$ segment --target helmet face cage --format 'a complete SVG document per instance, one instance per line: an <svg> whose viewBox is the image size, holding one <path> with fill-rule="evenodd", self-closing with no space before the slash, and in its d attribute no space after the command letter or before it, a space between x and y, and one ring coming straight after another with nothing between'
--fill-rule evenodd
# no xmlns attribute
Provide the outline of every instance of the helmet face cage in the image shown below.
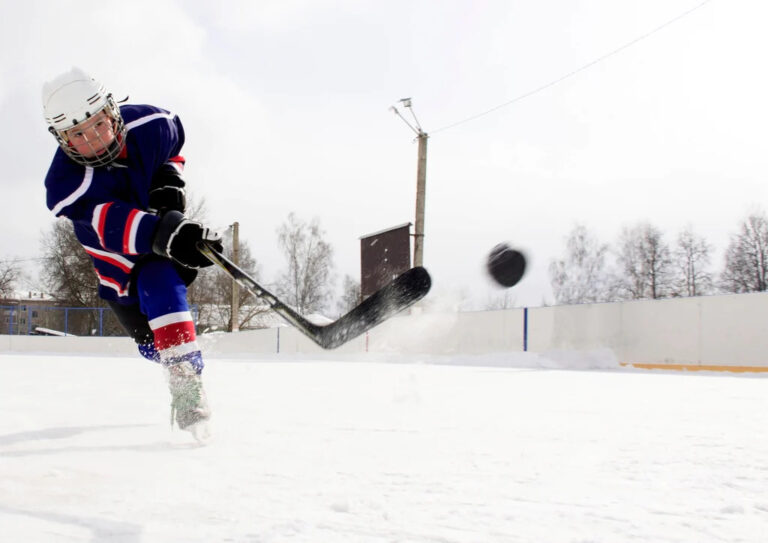
<svg viewBox="0 0 768 543"><path fill-rule="evenodd" d="M84 118L67 129L57 130L51 125L48 130L53 134L63 151L73 160L82 165L96 167L108 165L118 158L125 144L126 128L118 106L110 93L106 97L106 104L100 109L92 113L86 113ZM66 132L75 128L81 123L89 119L102 111L105 112L112 125L112 130L114 134L114 140L107 146L104 141L99 141L104 149L100 154L88 158L74 149L67 136Z"/></svg>

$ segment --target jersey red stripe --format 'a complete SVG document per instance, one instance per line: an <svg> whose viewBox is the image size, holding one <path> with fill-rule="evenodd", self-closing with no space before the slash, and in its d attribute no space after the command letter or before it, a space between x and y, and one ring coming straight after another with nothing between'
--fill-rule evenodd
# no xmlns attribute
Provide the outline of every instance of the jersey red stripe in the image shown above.
<svg viewBox="0 0 768 543"><path fill-rule="evenodd" d="M105 226L107 214L109 208L113 202L107 202L103 207L100 214L99 219L98 226L98 230L97 234L101 242L103 247L106 248L105 233Z"/></svg>

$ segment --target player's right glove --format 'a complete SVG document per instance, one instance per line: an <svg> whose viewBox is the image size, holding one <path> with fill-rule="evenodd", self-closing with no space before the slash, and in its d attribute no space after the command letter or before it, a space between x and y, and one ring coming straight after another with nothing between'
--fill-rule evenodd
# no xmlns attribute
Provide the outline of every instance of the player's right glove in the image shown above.
<svg viewBox="0 0 768 543"><path fill-rule="evenodd" d="M189 268L203 268L213 264L197 250L197 242L202 241L208 241L213 243L213 247L219 251L223 250L220 235L199 223L185 218L183 214L172 209L162 216L154 236L152 246L153 252L159 255L171 258L177 262Z"/></svg>

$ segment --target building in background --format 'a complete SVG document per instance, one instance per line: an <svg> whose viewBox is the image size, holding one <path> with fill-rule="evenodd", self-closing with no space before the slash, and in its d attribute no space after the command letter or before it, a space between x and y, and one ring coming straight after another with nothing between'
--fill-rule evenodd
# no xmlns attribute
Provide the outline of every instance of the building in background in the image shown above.
<svg viewBox="0 0 768 543"><path fill-rule="evenodd" d="M41 292L28 291L15 293L12 297L0 298L0 334L26 334L35 333L36 327L44 327L51 324L50 319L51 315L49 309L57 304L51 297Z"/></svg>
<svg viewBox="0 0 768 543"><path fill-rule="evenodd" d="M361 236L361 296L363 300L396 277L411 268L410 227L412 223L408 222L388 229Z"/></svg>

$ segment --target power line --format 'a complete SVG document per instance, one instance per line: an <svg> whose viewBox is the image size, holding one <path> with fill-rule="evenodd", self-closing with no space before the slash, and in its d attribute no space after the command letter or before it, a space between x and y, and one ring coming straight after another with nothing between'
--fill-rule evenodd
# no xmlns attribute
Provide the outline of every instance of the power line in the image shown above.
<svg viewBox="0 0 768 543"><path fill-rule="evenodd" d="M22 262L43 261L48 259L44 257L32 257L30 258L16 258L4 260L0 259L0 262L11 264L22 263Z"/></svg>
<svg viewBox="0 0 768 543"><path fill-rule="evenodd" d="M446 130L477 119L509 105L513 104L558 84L576 75L642 41L689 15L713 0L704 0L703 2L658 26L644 34L624 44L610 52L605 54L554 80L485 111L464 119L431 131L432 134Z"/></svg>

